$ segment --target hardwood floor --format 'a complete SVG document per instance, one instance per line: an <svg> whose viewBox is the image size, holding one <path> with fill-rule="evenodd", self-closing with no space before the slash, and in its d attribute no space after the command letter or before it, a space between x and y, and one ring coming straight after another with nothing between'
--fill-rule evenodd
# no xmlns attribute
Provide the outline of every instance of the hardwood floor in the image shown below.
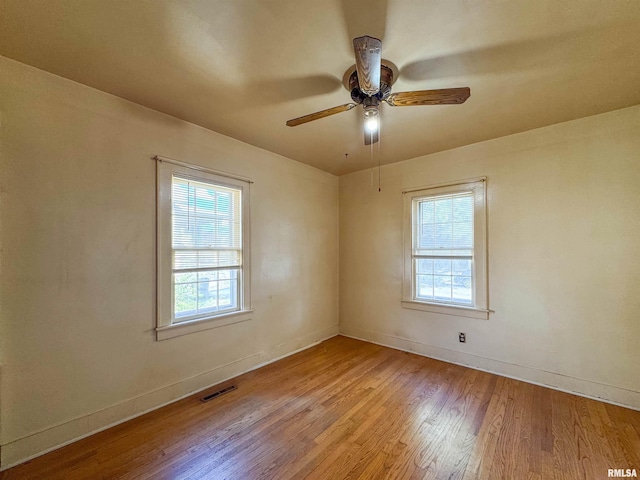
<svg viewBox="0 0 640 480"><path fill-rule="evenodd" d="M0 479L181 479L185 478L238 479L421 479L604 479L610 468L635 468L640 476L640 412L622 408L447 363L339 336L295 355L234 379L238 389L207 403L199 402L200 393L1 473Z"/></svg>

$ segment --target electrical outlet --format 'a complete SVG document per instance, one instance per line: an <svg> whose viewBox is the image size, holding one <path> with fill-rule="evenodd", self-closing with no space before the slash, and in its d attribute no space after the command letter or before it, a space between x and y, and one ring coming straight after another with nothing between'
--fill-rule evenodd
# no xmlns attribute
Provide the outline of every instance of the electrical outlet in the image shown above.
<svg viewBox="0 0 640 480"><path fill-rule="evenodd" d="M466 342L466 334L462 332L459 332L459 342L464 343Z"/></svg>

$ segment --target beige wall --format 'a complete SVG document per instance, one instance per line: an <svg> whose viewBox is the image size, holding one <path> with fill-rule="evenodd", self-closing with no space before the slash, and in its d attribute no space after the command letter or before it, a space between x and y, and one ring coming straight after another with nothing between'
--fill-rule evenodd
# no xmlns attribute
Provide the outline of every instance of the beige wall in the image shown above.
<svg viewBox="0 0 640 480"><path fill-rule="evenodd" d="M637 347L640 336L640 187L640 106L515 135L382 167L382 193L371 187L371 170L340 177L340 288L338 292L338 179L334 176L103 93L0 57L0 401L0 440L4 466L160 405L337 333L340 293L340 329L344 334L618 402L640 408L640 358ZM154 163L150 159L155 153L252 177L253 303L256 310L253 320L160 342L154 341ZM402 189L486 175L488 179L490 307L495 311L487 321L401 309L400 304L402 269ZM457 332L467 332L467 344L457 343Z"/></svg>
<svg viewBox="0 0 640 480"><path fill-rule="evenodd" d="M640 107L633 107L405 161L382 168L382 192L370 187L372 170L340 176L340 333L496 372L618 402L640 409ZM495 311L487 321L404 309L400 307L402 272L402 189L487 175L490 308ZM467 344L458 343L458 331L467 333Z"/></svg>
<svg viewBox="0 0 640 480"><path fill-rule="evenodd" d="M337 177L140 106L0 57L1 209L1 281L2 329L1 422L2 466L7 465L229 377L337 333L338 182ZM253 320L159 342L154 339L154 308L155 165L151 158L155 153L252 178L252 295L255 312Z"/></svg>

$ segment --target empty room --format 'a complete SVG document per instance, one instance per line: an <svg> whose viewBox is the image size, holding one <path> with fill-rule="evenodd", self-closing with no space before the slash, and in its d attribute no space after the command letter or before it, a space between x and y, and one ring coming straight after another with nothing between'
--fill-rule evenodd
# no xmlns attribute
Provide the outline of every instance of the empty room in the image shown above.
<svg viewBox="0 0 640 480"><path fill-rule="evenodd" d="M420 479L555 480L633 478L640 476L640 2L633 0L327 0L0 0L0 479Z"/></svg>

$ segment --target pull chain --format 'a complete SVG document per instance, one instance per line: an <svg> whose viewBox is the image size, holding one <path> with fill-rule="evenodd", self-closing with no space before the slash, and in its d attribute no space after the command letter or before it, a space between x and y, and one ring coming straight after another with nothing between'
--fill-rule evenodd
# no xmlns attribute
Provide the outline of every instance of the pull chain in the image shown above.
<svg viewBox="0 0 640 480"><path fill-rule="evenodd" d="M377 147L378 153L378 191L381 192L381 145L380 122L378 122L378 149Z"/></svg>
<svg viewBox="0 0 640 480"><path fill-rule="evenodd" d="M368 131L368 132L370 136L370 164L373 163L374 158L373 151L373 131L369 130ZM371 173L371 183L370 188L373 188L373 170Z"/></svg>

